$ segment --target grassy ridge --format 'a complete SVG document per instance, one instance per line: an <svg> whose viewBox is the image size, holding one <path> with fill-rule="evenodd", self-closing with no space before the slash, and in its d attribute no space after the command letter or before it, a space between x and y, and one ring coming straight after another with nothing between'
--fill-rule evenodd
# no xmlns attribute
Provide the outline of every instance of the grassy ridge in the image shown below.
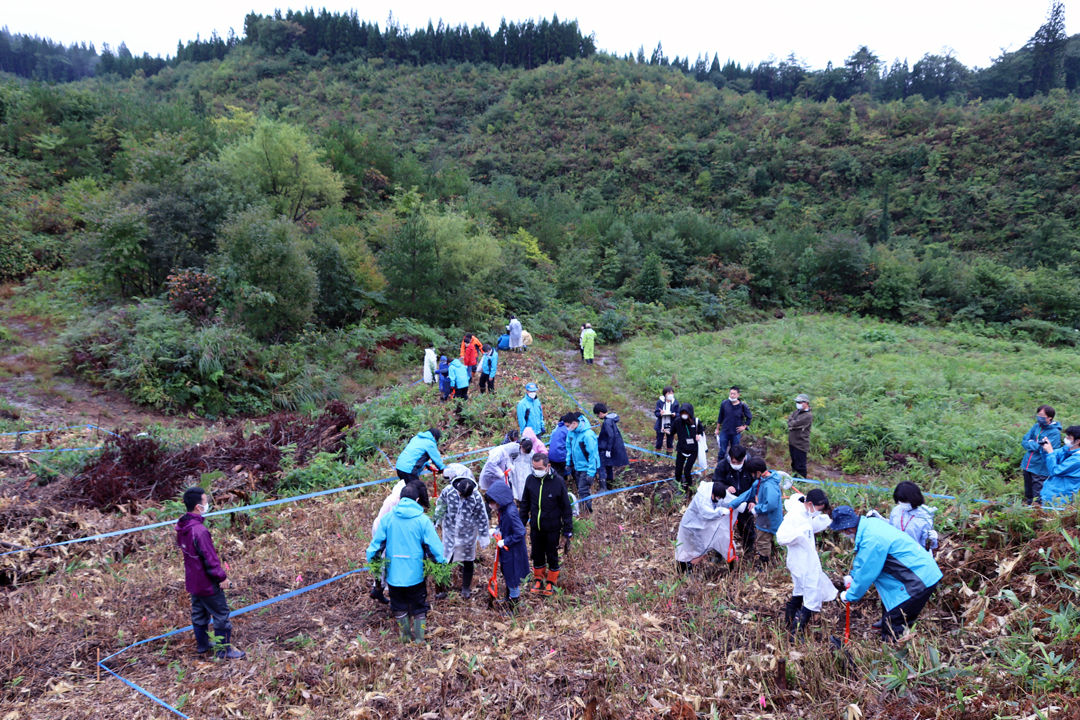
<svg viewBox="0 0 1080 720"><path fill-rule="evenodd" d="M738 326L723 332L668 338L640 338L626 345L623 359L631 382L653 392L676 378L680 400L693 402L701 416L712 422L730 385L738 384L755 415L752 433L786 442L786 417L798 392L811 394L815 416L811 456L838 463L845 473L882 472L908 463L899 473L935 490L1003 496L1018 493L1020 485L1004 483L1019 476L1020 438L1031 425L1035 408L1043 402L1055 406L1063 426L1077 422L1072 377L1078 356L1076 350L1049 350L1030 344L992 339L964 332L901 326L837 316L804 316L766 323Z"/></svg>

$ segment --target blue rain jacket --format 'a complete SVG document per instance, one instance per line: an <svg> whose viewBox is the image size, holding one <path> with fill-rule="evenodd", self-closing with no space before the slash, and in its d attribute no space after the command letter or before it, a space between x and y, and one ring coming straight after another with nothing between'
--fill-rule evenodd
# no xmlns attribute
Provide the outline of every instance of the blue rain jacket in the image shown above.
<svg viewBox="0 0 1080 720"><path fill-rule="evenodd" d="M1061 506L1072 502L1080 491L1080 450L1067 451L1063 446L1052 453L1044 453L1047 469L1048 479L1044 482L1040 496L1044 506Z"/></svg>
<svg viewBox="0 0 1080 720"><path fill-rule="evenodd" d="M584 471L590 477L595 476L599 469L600 463L598 444L598 438L589 425L584 415L579 415L579 422L576 430L568 432L566 442L566 451L568 459L568 463L572 465L575 471Z"/></svg>
<svg viewBox="0 0 1080 720"><path fill-rule="evenodd" d="M505 548L499 548L499 562L508 587L519 587L522 578L530 574L530 566L525 537L525 528L518 512L511 488L504 483L494 483L487 489L487 496L497 503L499 511L499 531Z"/></svg>
<svg viewBox="0 0 1080 720"><path fill-rule="evenodd" d="M451 386L456 389L465 388L469 387L469 375L466 367L460 358L456 358L450 363L449 370L449 375Z"/></svg>
<svg viewBox="0 0 1080 720"><path fill-rule="evenodd" d="M444 547L430 518L426 516L422 507L412 498L402 498L394 509L381 520L367 552L367 562L371 562L380 549L384 549L389 564L387 570L387 584L396 587L409 587L422 582L424 578L423 560L425 546L438 563L445 563Z"/></svg>
<svg viewBox="0 0 1080 720"><path fill-rule="evenodd" d="M847 597L850 602L860 600L872 584L876 587L882 603L887 611L892 609L940 581L943 575L931 554L905 532L880 519L865 517L860 520L855 539L855 557L851 571L852 585L847 591Z"/></svg>
<svg viewBox="0 0 1080 720"><path fill-rule="evenodd" d="M735 508L744 502L756 502L754 510L756 529L775 535L783 519L783 501L780 486L780 476L775 472L771 470L756 481L748 490L726 504L727 508Z"/></svg>
<svg viewBox="0 0 1080 720"><path fill-rule="evenodd" d="M489 376L490 377L494 377L497 371L498 359L498 354L494 348L490 354L483 354L480 364L480 372Z"/></svg>
<svg viewBox="0 0 1080 720"><path fill-rule="evenodd" d="M440 361L438 368L438 380L440 392L444 394L449 394L452 387L449 378L449 364L446 360L444 355L444 359Z"/></svg>
<svg viewBox="0 0 1080 720"><path fill-rule="evenodd" d="M1026 452L1021 463L1021 469L1036 475L1047 476L1046 454L1041 447L1041 441L1045 438L1050 440L1054 449L1060 448L1062 444L1060 422L1053 421L1044 428L1037 423L1025 434L1021 443Z"/></svg>
<svg viewBox="0 0 1080 720"><path fill-rule="evenodd" d="M430 459L440 470L445 467L433 436L430 431L424 431L412 438L398 457L395 469L407 473L419 473Z"/></svg>
<svg viewBox="0 0 1080 720"><path fill-rule="evenodd" d="M563 422L559 421L549 440L547 447L550 462L566 462L567 457L566 440L569 430Z"/></svg>
<svg viewBox="0 0 1080 720"><path fill-rule="evenodd" d="M538 436L544 435L545 427L542 407L538 396L536 399L529 398L526 394L517 405L517 415L519 426L519 432L524 433L525 427L531 427Z"/></svg>

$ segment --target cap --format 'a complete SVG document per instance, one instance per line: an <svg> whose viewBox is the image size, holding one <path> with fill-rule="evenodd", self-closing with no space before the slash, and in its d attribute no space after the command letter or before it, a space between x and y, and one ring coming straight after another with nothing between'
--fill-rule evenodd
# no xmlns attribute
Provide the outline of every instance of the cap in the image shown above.
<svg viewBox="0 0 1080 720"><path fill-rule="evenodd" d="M526 384L525 389L526 392L538 392L538 387L536 383L532 382Z"/></svg>
<svg viewBox="0 0 1080 720"><path fill-rule="evenodd" d="M832 522L828 529L835 531L840 531L856 527L859 522L859 516L850 506L845 505L834 508L831 514Z"/></svg>
<svg viewBox="0 0 1080 720"><path fill-rule="evenodd" d="M810 403L810 397L803 393L801 393L796 396L795 401L797 402L801 402Z"/></svg>

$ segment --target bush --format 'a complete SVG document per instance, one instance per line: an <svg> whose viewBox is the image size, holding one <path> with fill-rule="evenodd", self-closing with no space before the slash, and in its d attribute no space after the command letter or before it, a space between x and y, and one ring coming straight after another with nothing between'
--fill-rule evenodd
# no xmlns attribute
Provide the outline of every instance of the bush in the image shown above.
<svg viewBox="0 0 1080 720"><path fill-rule="evenodd" d="M602 314L596 327L597 333L601 342L609 343L620 342L624 339L624 331L630 321L626 316L615 310L607 310Z"/></svg>

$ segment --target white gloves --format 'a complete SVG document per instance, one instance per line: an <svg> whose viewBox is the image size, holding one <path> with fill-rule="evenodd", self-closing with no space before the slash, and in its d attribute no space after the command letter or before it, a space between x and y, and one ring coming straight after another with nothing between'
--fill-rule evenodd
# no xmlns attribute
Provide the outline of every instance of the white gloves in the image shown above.
<svg viewBox="0 0 1080 720"><path fill-rule="evenodd" d="M745 512L747 506L747 502L742 502L737 508L738 512L740 513Z"/></svg>
<svg viewBox="0 0 1080 720"><path fill-rule="evenodd" d="M503 540L501 538L497 543L497 547L501 549L506 549L506 547Z"/></svg>
<svg viewBox="0 0 1080 720"><path fill-rule="evenodd" d="M848 601L847 592L846 590L842 592L841 592L839 596L839 601L843 603L847 603Z"/></svg>
<svg viewBox="0 0 1080 720"><path fill-rule="evenodd" d="M605 457L610 458L611 456L611 451L605 451Z"/></svg>
<svg viewBox="0 0 1080 720"><path fill-rule="evenodd" d="M866 517L871 517L879 519L886 519L877 511L872 509L866 512Z"/></svg>
<svg viewBox="0 0 1080 720"><path fill-rule="evenodd" d="M845 589L849 589L853 583L853 579L851 575L845 575L843 581L844 579L844 585Z"/></svg>

